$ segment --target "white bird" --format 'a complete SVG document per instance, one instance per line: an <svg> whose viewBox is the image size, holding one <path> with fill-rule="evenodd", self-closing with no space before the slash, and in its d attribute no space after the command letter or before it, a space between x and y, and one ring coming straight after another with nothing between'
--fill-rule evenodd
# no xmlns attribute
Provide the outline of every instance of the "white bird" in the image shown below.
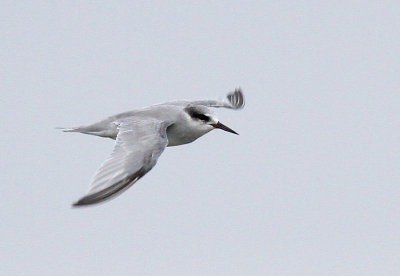
<svg viewBox="0 0 400 276"><path fill-rule="evenodd" d="M160 155L167 146L175 146L190 143L212 130L218 128L236 134L233 130L222 124L208 107L221 107L233 109L240 109L244 107L244 96L239 88L233 92L229 93L224 101L207 100L191 101L173 101L115 115L92 125L63 129L64 132L75 132L111 138L116 140L114 150L101 166L93 178L87 195L77 201L73 206L80 206L94 204L110 199L118 195L130 187L154 167Z"/></svg>

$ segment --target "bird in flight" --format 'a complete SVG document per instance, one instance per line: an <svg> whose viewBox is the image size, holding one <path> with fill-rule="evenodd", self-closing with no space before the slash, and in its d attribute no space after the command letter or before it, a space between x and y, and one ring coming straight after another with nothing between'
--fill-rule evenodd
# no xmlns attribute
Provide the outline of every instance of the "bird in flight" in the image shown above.
<svg viewBox="0 0 400 276"><path fill-rule="evenodd" d="M112 198L125 191L154 167L159 157L166 147L190 143L212 130L218 128L234 134L238 133L221 123L209 107L217 108L242 109L245 104L242 89L237 89L227 95L223 101L208 100L188 101L176 101L159 104L115 115L94 124L73 128L63 128L63 132L76 132L110 138L116 140L113 152L102 164L93 178L88 193L83 197L73 204L73 206L84 206L99 203Z"/></svg>

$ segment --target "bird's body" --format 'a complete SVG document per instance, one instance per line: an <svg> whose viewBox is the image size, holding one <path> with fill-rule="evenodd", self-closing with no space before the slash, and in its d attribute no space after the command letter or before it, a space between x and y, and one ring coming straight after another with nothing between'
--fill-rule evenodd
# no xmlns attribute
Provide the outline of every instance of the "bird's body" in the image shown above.
<svg viewBox="0 0 400 276"><path fill-rule="evenodd" d="M118 134L118 125L127 118L136 118L145 120L150 118L162 121L172 124L167 128L168 146L174 146L189 143L193 141L213 129L212 128L198 129L197 124L193 124L187 113L182 112L183 108L182 106L167 104L160 104L147 107L139 110L135 110L115 115L92 125L64 130L67 132L77 132L110 138L115 140ZM180 124L173 124L179 120Z"/></svg>
<svg viewBox="0 0 400 276"><path fill-rule="evenodd" d="M222 107L234 109L241 109L244 105L244 98L240 89L227 95L228 102L218 101L177 101L154 105L145 108L118 114L91 125L74 128L64 129L65 132L76 132L115 139L116 143L112 154L102 165L94 177L88 194L77 202L75 206L94 204L112 198L128 188L154 167L165 147L186 144L192 142L215 128L219 128L232 133L238 134L218 121L215 115L208 107Z"/></svg>

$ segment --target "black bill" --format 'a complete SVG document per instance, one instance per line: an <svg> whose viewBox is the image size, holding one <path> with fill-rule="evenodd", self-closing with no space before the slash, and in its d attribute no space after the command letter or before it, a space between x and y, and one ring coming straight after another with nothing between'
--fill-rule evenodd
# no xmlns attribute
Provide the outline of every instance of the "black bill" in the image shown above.
<svg viewBox="0 0 400 276"><path fill-rule="evenodd" d="M218 122L214 124L210 124L215 128L218 128L223 130L234 134L239 135L238 133L228 127L223 124L219 122Z"/></svg>

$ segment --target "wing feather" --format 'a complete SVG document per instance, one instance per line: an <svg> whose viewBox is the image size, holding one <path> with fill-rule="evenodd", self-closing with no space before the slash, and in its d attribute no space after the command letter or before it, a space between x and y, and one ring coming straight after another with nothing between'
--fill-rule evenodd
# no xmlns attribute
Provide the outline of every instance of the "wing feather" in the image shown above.
<svg viewBox="0 0 400 276"><path fill-rule="evenodd" d="M234 91L227 94L226 98L228 101L202 100L197 101L193 101L192 104L197 105L203 105L209 107L213 107L217 108L221 107L233 109L241 109L244 107L245 103L243 94L240 88L238 88Z"/></svg>
<svg viewBox="0 0 400 276"><path fill-rule="evenodd" d="M185 101L177 101L164 103L164 105L176 105L185 106L189 104L194 105L201 105L209 107L220 108L220 107L232 109L241 109L244 107L245 103L244 96L241 89L237 88L235 91L228 93L225 99L221 101L213 100L207 100Z"/></svg>
<svg viewBox="0 0 400 276"><path fill-rule="evenodd" d="M156 162L168 143L166 133L166 129L169 124L160 120L134 117L123 120L120 124L115 146L112 153L101 166L93 178L88 194L76 202L73 206L80 206L98 203L116 196L126 190L142 177L155 166Z"/></svg>

